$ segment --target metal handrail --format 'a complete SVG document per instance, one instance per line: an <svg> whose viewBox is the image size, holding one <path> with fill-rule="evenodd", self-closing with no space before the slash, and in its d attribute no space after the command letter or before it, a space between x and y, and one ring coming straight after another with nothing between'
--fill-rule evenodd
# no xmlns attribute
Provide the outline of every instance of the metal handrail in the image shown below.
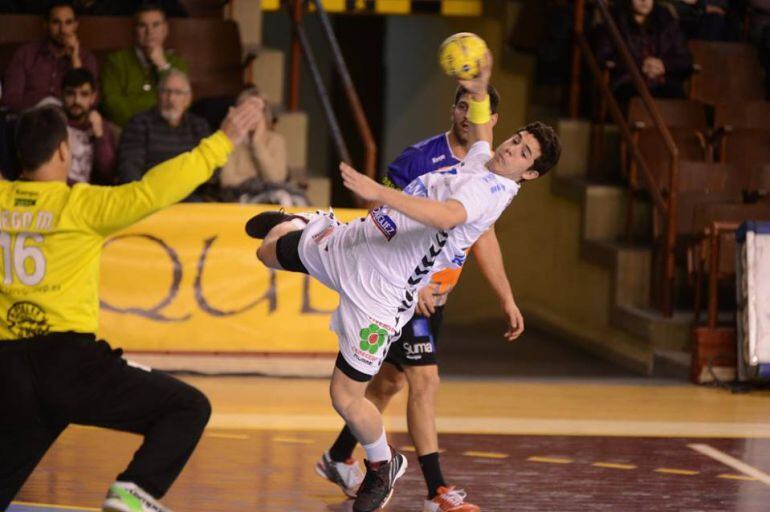
<svg viewBox="0 0 770 512"><path fill-rule="evenodd" d="M327 14L320 0L313 0L322 26L339 74L344 86L346 96L350 107L353 113L358 130L365 148L364 172L371 178L375 178L376 170L377 146L370 127L351 77Z"/></svg>
<svg viewBox="0 0 770 512"><path fill-rule="evenodd" d="M352 165L352 161L341 131L328 94L317 65L314 54L301 23L306 0L287 0L285 4L288 10L293 24L295 37L292 42L289 88L289 107L293 110L298 109L299 91L299 56L304 54L328 123L329 123L339 158ZM324 34L330 49L335 69L343 84L348 104L353 114L357 128L365 149L363 172L371 178L376 179L376 169L377 147L368 121L333 30L331 23L321 0L312 0ZM362 201L356 196L356 204L363 205Z"/></svg>
<svg viewBox="0 0 770 512"><path fill-rule="evenodd" d="M304 28L301 24L295 24L294 29L299 45L305 57L307 66L310 71L320 101L326 118L331 130L332 138L339 157L343 161L352 165L352 159L345 141L332 105L328 91L325 85L313 51Z"/></svg>
<svg viewBox="0 0 770 512"><path fill-rule="evenodd" d="M623 63L630 74L633 84L652 120L652 124L663 140L671 161L668 183L668 193L667 202L663 201L663 196L633 138L628 125L608 85L604 83L602 69L585 37L583 30L585 0L576 0L573 31L577 48L573 47L572 79L570 94L570 111L573 117L578 117L580 53L585 57L597 83L610 108L610 113L620 129L620 133L631 152L631 156L641 169L655 206L666 219L663 274L661 278L661 289L660 307L664 315L670 317L673 312L673 283L675 267L674 251L676 240L676 219L678 183L679 151L671 134L653 100L637 66L613 18L605 0L594 0L602 17L611 39Z"/></svg>
<svg viewBox="0 0 770 512"><path fill-rule="evenodd" d="M608 85L601 80L602 75L602 71L585 38L578 39L579 46L584 53L587 63L595 76L599 78L598 84L600 89L606 100L609 107L610 113L620 130L621 135L627 143L633 158L641 170L646 182L654 204L663 215L667 215L668 207L661 192L658 188L646 161L636 145L633 141L633 136L631 132L631 128L622 113L621 109Z"/></svg>

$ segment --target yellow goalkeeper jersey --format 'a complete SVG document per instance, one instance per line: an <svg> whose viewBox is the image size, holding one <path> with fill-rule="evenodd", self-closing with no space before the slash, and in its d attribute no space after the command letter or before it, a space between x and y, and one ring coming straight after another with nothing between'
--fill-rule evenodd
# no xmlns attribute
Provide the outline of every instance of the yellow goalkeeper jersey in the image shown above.
<svg viewBox="0 0 770 512"><path fill-rule="evenodd" d="M0 339L20 339L56 331L96 332L98 325L100 259L104 238L164 207L182 200L210 178L215 169L224 165L232 148L231 141L220 131L200 142L199 147L152 168L140 181L114 187L107 187L78 184L71 187L64 182L22 181L0 181L0 335Z"/></svg>

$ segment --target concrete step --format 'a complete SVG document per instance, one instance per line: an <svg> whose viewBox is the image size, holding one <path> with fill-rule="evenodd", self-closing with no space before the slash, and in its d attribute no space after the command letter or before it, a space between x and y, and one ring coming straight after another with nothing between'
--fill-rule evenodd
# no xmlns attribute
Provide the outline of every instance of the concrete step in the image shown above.
<svg viewBox="0 0 770 512"><path fill-rule="evenodd" d="M275 127L275 131L283 135L286 140L288 155L288 167L295 169L307 169L307 149L308 127L308 117L306 113L301 111L294 112L282 112L278 114L278 121Z"/></svg>
<svg viewBox="0 0 770 512"><path fill-rule="evenodd" d="M691 344L691 333L693 321L693 315L691 311L678 311L670 318L665 318L658 312L652 309L627 305L615 305L610 314L611 324L621 328L636 336L649 340L654 349L673 350L688 350Z"/></svg>
<svg viewBox="0 0 770 512"><path fill-rule="evenodd" d="M254 45L260 45L262 42L263 15L261 5L262 0L240 0L237 2L229 2L230 6L225 12L227 17L234 20L238 23L242 46L247 47Z"/></svg>
<svg viewBox="0 0 770 512"><path fill-rule="evenodd" d="M261 93L274 105L282 105L284 102L284 74L285 66L284 62L285 58L282 51L270 48L253 46L247 47L246 51L255 53L257 57L253 63L251 69L251 76L246 78L259 87Z"/></svg>
<svg viewBox="0 0 770 512"><path fill-rule="evenodd" d="M581 246L581 256L587 260L611 269L611 283L614 305L629 305L639 307L646 307L649 303L651 252L649 247L608 240L584 240Z"/></svg>
<svg viewBox="0 0 770 512"><path fill-rule="evenodd" d="M590 142L590 123L583 120L561 119L558 124L558 130L562 145L564 149L559 162L554 172L556 176L565 177L585 178L589 156Z"/></svg>
<svg viewBox="0 0 770 512"><path fill-rule="evenodd" d="M581 204L583 213L582 226L584 238L592 240L619 240L625 238L628 194L623 186L592 183L585 178L577 175L571 175L563 176L557 173L552 180L552 190L556 195ZM646 240L651 232L651 207L648 203L635 199L634 222L631 235L633 240Z"/></svg>
<svg viewBox="0 0 770 512"><path fill-rule="evenodd" d="M529 325L535 326L543 331L564 339L590 353L619 365L641 375L650 375L653 368L654 352L648 341L633 335L626 331L610 325L598 326L592 326L588 322L571 320L567 316L556 313L549 307L543 307L529 300L522 306L522 311Z"/></svg>
<svg viewBox="0 0 770 512"><path fill-rule="evenodd" d="M674 379L684 381L689 381L690 375L691 355L689 351L681 350L667 350L657 349L654 352L653 365L651 376L661 378Z"/></svg>

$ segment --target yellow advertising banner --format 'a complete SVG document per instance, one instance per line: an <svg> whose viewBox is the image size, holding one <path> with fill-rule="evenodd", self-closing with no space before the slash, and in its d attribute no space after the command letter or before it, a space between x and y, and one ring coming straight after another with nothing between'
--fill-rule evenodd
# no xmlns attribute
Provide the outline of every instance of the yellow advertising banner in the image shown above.
<svg viewBox="0 0 770 512"><path fill-rule="evenodd" d="M338 303L337 294L305 274L269 271L257 259L255 253L260 241L249 238L244 231L244 224L252 216L262 211L275 210L276 206L228 204L182 204L162 211L109 238L105 243L102 260L100 292L101 303L99 336L129 351L261 353L333 353L338 351L336 337L328 328L330 315ZM366 211L338 209L334 214L343 222L364 215Z"/></svg>

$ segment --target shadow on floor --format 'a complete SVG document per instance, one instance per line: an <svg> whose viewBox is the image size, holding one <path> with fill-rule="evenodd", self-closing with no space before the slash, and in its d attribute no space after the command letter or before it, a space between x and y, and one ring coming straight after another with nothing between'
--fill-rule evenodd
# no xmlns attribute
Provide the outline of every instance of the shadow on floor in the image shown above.
<svg viewBox="0 0 770 512"><path fill-rule="evenodd" d="M504 324L491 322L478 326L444 324L439 343L439 364L443 375L449 376L454 375L543 378L644 378L638 374L596 356L566 341L534 327L527 327L525 333L513 343L509 343L503 338Z"/></svg>

